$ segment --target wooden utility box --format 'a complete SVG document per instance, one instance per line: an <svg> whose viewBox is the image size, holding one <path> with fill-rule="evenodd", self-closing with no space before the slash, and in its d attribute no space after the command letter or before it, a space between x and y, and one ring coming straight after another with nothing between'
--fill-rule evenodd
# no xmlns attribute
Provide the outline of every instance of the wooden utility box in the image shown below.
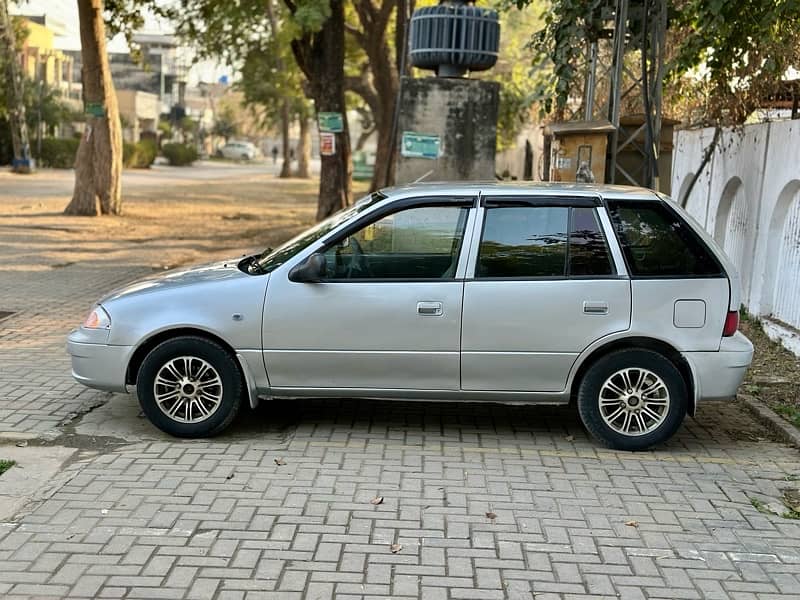
<svg viewBox="0 0 800 600"><path fill-rule="evenodd" d="M605 183L605 170L608 135L615 130L609 121L576 121L552 123L545 127L545 135L551 137L550 176L550 181L574 182L579 167L582 162L587 162L590 169L594 175L595 183Z"/></svg>

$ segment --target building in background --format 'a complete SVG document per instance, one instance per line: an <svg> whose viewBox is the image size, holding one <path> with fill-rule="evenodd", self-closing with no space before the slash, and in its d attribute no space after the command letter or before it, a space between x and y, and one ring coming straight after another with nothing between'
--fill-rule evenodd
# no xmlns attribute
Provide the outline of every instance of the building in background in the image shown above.
<svg viewBox="0 0 800 600"><path fill-rule="evenodd" d="M63 24L46 16L21 15L28 34L24 42L20 59L23 74L31 81L44 84L59 91L64 99L75 99L74 92L78 91L79 96L80 86L75 84L73 58L70 54L56 48L56 37L63 32Z"/></svg>
<svg viewBox="0 0 800 600"><path fill-rule="evenodd" d="M158 134L158 125L160 114L160 104L158 96L152 93L128 89L121 89L116 91L123 133L123 139L130 142L135 142L145 138L156 139Z"/></svg>

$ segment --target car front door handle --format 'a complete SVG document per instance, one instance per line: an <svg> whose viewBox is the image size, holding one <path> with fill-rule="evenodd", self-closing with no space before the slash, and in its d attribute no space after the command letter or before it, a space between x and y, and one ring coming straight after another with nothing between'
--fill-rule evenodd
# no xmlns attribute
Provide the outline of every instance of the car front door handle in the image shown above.
<svg viewBox="0 0 800 600"><path fill-rule="evenodd" d="M442 302L430 301L421 301L417 303L417 314L425 316L441 316L443 313L443 309Z"/></svg>

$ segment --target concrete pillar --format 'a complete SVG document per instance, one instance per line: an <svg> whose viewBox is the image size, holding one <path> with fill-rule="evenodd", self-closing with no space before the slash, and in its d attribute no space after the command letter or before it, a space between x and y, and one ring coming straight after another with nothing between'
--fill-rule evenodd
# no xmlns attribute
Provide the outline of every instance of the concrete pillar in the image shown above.
<svg viewBox="0 0 800 600"><path fill-rule="evenodd" d="M412 182L432 170L426 181L485 180L495 180L496 132L500 85L494 82L456 78L440 78L431 77L417 79L403 78L398 127L398 146L402 144L404 131L418 134L440 136L440 156L435 159L403 156L402 150L398 157L396 180L398 184Z"/></svg>

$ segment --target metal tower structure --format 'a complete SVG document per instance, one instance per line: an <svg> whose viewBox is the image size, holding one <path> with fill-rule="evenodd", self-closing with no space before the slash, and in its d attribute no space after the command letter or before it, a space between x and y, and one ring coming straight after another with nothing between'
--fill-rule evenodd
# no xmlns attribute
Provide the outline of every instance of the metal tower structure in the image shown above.
<svg viewBox="0 0 800 600"><path fill-rule="evenodd" d="M662 113L662 89L667 18L667 0L603 0L593 13L591 31L586 46L585 76L581 108L573 113L572 118L588 121L606 119L615 127L610 136L606 164L606 181L638 185L658 189L659 182L658 163L660 144ZM618 162L618 155L629 147L641 157L641 168L625 170ZM621 124L623 109L626 113L643 115L642 122L633 126Z"/></svg>

